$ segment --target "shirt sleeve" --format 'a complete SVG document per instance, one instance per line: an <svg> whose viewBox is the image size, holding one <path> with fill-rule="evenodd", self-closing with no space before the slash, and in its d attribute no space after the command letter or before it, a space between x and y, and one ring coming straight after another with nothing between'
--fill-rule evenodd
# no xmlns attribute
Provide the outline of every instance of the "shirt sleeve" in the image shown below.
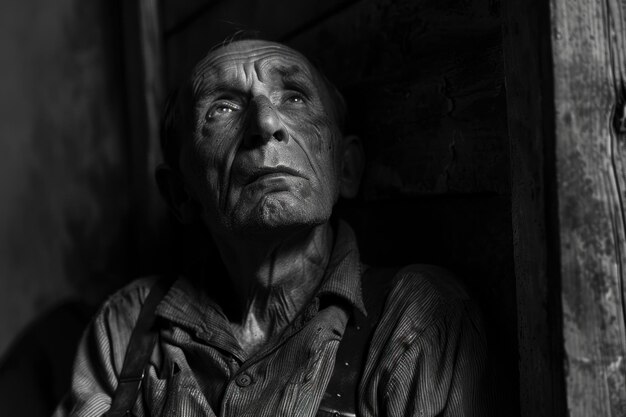
<svg viewBox="0 0 626 417"><path fill-rule="evenodd" d="M58 406L52 417L99 417L110 408L112 396L117 386L117 381L122 365L127 345L142 304L147 294L149 287L136 282L111 297L103 306L83 334L74 363L71 386L70 390Z"/></svg>
<svg viewBox="0 0 626 417"><path fill-rule="evenodd" d="M424 417L437 416L452 417L487 416L491 415L491 379L488 365L486 344L478 312L473 305L461 303L444 312L437 320L427 327L405 339L404 351L391 373L385 396L385 404L388 417L404 417L417 416Z"/></svg>

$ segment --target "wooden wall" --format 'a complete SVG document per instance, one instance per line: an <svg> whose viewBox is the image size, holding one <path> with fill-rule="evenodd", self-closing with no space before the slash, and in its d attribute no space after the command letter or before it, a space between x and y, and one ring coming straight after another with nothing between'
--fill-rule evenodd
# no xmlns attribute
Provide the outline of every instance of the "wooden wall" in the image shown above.
<svg viewBox="0 0 626 417"><path fill-rule="evenodd" d="M569 1L551 1L553 21L553 69L555 76L554 91L556 139L556 176L559 224L565 378L569 415L573 417L592 416L618 417L626 415L626 217L624 201L626 191L626 2L617 0L601 2Z"/></svg>
<svg viewBox="0 0 626 417"><path fill-rule="evenodd" d="M504 40L509 138L511 149L511 175L512 219L514 231L514 262L517 286L516 293L517 302L521 416L565 417L563 378L561 309L560 304L560 278L558 270L558 233L555 190L554 99L551 50L551 25L549 4L541 0L533 0L526 2L507 1L504 5Z"/></svg>
<svg viewBox="0 0 626 417"><path fill-rule="evenodd" d="M342 203L339 211L356 228L365 261L374 264L435 263L452 268L468 286L484 309L491 343L491 355L498 368L501 415L518 415L517 328L510 201L509 155L503 65L500 1L494 0L421 0L304 1L300 2L247 0L216 1L198 0L182 3L172 0L161 0L166 85L170 88L178 84L209 48L238 30L257 31L262 38L286 42L314 60L346 95L354 129L364 141L369 162L361 193L356 200Z"/></svg>

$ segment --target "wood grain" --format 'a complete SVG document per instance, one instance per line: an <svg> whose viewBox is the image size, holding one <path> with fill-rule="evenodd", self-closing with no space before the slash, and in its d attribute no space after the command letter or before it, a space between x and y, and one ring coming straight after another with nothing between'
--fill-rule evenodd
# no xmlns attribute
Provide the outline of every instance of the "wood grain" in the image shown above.
<svg viewBox="0 0 626 417"><path fill-rule="evenodd" d="M556 159L559 205L563 315L567 401L570 416L626 416L626 347L624 275L626 247L624 202L626 186L626 135L622 127L626 72L626 2L615 0L597 2L552 0L551 4L553 20L552 36L555 83L556 127Z"/></svg>

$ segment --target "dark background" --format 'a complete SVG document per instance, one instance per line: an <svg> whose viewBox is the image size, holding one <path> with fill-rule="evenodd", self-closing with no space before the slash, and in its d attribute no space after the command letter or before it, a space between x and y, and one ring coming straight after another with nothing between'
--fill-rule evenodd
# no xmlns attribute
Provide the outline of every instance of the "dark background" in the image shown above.
<svg viewBox="0 0 626 417"><path fill-rule="evenodd" d="M282 41L306 54L334 81L347 98L353 131L361 136L369 161L359 198L341 204L338 211L355 227L365 261L372 264L434 263L448 267L465 283L483 309L488 326L491 359L497 364L502 415L518 415L517 331L509 161L501 11L498 0L358 0L256 1L162 0L157 10L161 15L154 44L160 61L155 76L157 98L179 83L206 50L238 30L258 33L261 38ZM179 235L157 198L150 172L155 163L154 132L138 119L151 120L146 107L145 68L140 68L141 48L137 41L140 16L121 1L10 1L1 2L0 19L3 65L0 70L2 133L0 141L0 353L5 353L27 326L70 298L83 303L87 312L116 288L136 276L172 268L180 257Z"/></svg>

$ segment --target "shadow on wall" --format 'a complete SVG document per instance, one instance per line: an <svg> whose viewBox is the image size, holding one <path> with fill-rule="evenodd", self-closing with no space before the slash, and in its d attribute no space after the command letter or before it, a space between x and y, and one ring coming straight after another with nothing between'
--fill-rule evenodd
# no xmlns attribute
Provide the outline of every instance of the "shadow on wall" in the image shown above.
<svg viewBox="0 0 626 417"><path fill-rule="evenodd" d="M70 385L72 364L78 343L83 331L97 308L79 299L65 301L30 324L14 342L0 363L0 409L3 415L15 417L37 417L50 416Z"/></svg>

